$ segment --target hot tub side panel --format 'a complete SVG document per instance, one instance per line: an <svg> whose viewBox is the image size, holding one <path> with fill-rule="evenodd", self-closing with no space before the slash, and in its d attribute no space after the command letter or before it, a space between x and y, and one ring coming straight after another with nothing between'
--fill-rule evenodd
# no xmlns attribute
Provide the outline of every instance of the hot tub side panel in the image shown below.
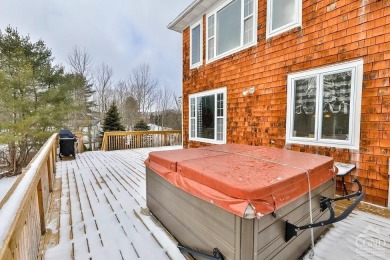
<svg viewBox="0 0 390 260"><path fill-rule="evenodd" d="M310 246L310 230L299 232L297 236L286 243L284 239L285 235L285 226L286 220L298 226L309 224L309 206L308 193L276 211L276 218L269 214L258 219L244 219L214 205L198 198L172 185L163 178L147 167L146 172L147 196L147 205L151 211L179 242L188 247L196 249L205 253L212 254L212 249L216 247L223 253L225 259L244 260L261 259L297 259ZM313 221L326 220L329 215L328 210L320 212L319 203L321 196L334 197L335 191L335 183L331 180L321 185L312 191ZM313 229L316 238L325 231L326 227Z"/></svg>
<svg viewBox="0 0 390 260"><path fill-rule="evenodd" d="M276 219L270 214L263 217L255 224L255 249L258 260L271 259L298 259L309 247L311 243L310 229L298 232L298 236L293 238L289 242L285 243L285 226L286 220L295 225L300 226L305 225L310 223L309 204L308 193L282 208L276 211ZM330 215L328 209L321 213L320 208L320 200L321 196L329 197L333 198L335 194L335 184L333 180L329 180L315 189L311 191L312 199L313 223L328 219ZM326 227L314 228L314 234L316 240L326 229Z"/></svg>
<svg viewBox="0 0 390 260"><path fill-rule="evenodd" d="M253 220L245 220L214 205L198 198L174 186L146 166L147 205L150 210L175 238L183 245L211 255L214 247L218 248L223 254L225 259L235 260L246 259L253 259L254 251L253 239L254 235ZM241 231L244 232L245 237L241 239ZM245 247L245 251L241 250L241 245ZM242 251L245 255L240 255Z"/></svg>

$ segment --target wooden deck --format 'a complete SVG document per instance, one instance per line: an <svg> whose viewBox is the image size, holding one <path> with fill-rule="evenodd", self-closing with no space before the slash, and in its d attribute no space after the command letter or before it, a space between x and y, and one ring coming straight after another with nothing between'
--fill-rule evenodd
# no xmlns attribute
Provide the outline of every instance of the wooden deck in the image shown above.
<svg viewBox="0 0 390 260"><path fill-rule="evenodd" d="M366 203L360 203L356 209L344 220L331 225L325 235L317 241L314 249L315 253L314 259L328 260L339 259L348 259L385 260L389 259L390 253L390 212L388 209L376 206ZM336 212L342 212L351 202L345 201L341 201L336 204ZM310 260L307 254L304 260Z"/></svg>
<svg viewBox="0 0 390 260"><path fill-rule="evenodd" d="M78 155L77 160L66 160L57 162L57 169L54 189L51 200L46 228L48 233L41 239L40 258L45 259L107 259L111 260L122 259L185 259L176 248L176 241L168 236L160 224L147 213L145 200L146 194L144 161L150 151L177 149L181 147L159 147L120 151L102 152L86 152ZM378 211L378 207L361 206L359 211L355 211L345 220L334 225L316 244L314 259L387 259L390 254L390 219L386 208ZM370 214L362 211L373 212L377 215ZM338 208L346 207L341 204ZM303 258L309 259L307 255Z"/></svg>
<svg viewBox="0 0 390 260"><path fill-rule="evenodd" d="M57 170L54 190L49 210L47 225L47 233L41 241L41 252L40 257L46 259L179 259L183 257L177 249L176 245L143 209L146 205L145 198L145 170L143 162L146 158L150 148L129 151L99 152L86 152L78 155L76 160L66 160L57 162ZM181 147L160 147L152 150L161 150L176 149Z"/></svg>

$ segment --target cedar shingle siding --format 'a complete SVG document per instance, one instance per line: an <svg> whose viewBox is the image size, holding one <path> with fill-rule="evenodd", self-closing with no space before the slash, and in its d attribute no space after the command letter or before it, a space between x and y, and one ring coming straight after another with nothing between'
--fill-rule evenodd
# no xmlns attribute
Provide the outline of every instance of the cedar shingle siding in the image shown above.
<svg viewBox="0 0 390 260"><path fill-rule="evenodd" d="M207 64L205 58L205 45L206 22L203 16L203 65L196 69L190 70L189 61L189 27L183 31L183 80L184 146L191 148L208 144L188 141L188 94L227 86L227 143L234 143L277 147L310 153L316 153L333 157L335 161L356 164L356 170L351 174L364 185L365 201L387 206L388 201L388 162L390 151L390 0L355 1L347 0L335 1L303 0L302 28L296 28L266 40L266 0L259 0L258 5L258 44L252 47ZM364 65L361 116L360 147L359 151L344 149L302 145L286 145L287 74L358 59L363 57ZM256 90L253 95L243 96L242 92L254 85ZM350 176L346 178L348 190L355 189ZM341 190L341 182L337 187Z"/></svg>

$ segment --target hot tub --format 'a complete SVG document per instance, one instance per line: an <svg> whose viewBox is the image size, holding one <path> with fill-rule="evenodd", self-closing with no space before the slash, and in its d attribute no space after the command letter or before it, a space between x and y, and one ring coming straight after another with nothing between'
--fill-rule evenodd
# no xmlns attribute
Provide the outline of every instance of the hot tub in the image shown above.
<svg viewBox="0 0 390 260"><path fill-rule="evenodd" d="M333 159L329 157L302 153L281 149L230 144L192 149L186 149L151 153L145 162L146 166L147 206L158 219L183 246L211 255L216 247L222 254L224 259L296 259L310 246L310 230L299 231L293 239L286 239L286 221L298 227L310 223L308 191L310 187L313 223L329 218L328 210L321 211L320 202L321 197L334 198L335 190ZM325 231L326 225L313 230L316 238Z"/></svg>

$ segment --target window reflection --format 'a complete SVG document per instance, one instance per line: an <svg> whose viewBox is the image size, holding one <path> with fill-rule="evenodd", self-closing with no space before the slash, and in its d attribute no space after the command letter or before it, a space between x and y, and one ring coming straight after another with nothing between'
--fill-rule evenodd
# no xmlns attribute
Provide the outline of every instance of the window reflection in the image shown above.
<svg viewBox="0 0 390 260"><path fill-rule="evenodd" d="M310 78L295 80L295 108L293 134L294 137L305 137L314 138L315 128L316 97L316 93L317 85L316 77Z"/></svg>
<svg viewBox="0 0 390 260"><path fill-rule="evenodd" d="M350 109L351 75L351 71L346 71L344 72L324 75L323 80L324 89L323 92L323 100L322 123L322 130L321 139L327 139L348 140L349 127Z"/></svg>

